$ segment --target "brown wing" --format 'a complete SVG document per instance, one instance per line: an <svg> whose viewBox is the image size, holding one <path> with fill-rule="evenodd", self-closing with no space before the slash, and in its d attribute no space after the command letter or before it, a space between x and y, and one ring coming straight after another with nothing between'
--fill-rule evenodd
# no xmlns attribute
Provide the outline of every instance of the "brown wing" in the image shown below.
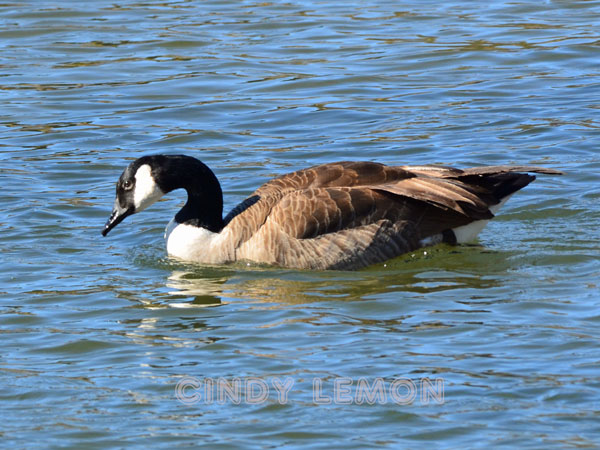
<svg viewBox="0 0 600 450"><path fill-rule="evenodd" d="M492 175L502 173L522 172L527 173L538 173L554 175L562 175L562 171L537 166L517 165L508 165L486 166L477 167L465 169L459 169L447 166L433 165L425 165L421 166L399 166L397 167L418 175L446 178L458 178L471 175Z"/></svg>
<svg viewBox="0 0 600 450"><path fill-rule="evenodd" d="M277 193L284 194L296 190L312 188L335 187L347 187L395 182L402 179L413 177L416 175L402 167L387 166L380 163L364 161L355 162L351 161L338 162L319 165L280 176L271 180L260 187L254 194L259 195L266 193L270 195Z"/></svg>
<svg viewBox="0 0 600 450"><path fill-rule="evenodd" d="M237 253L237 259L249 259L289 267L317 269L345 268L354 269L388 259L418 246L418 234L412 222L401 220L404 215L410 216L413 200L397 197L390 199L388 195L365 187L328 187L293 191L282 198L272 209L263 226L242 245Z"/></svg>
<svg viewBox="0 0 600 450"><path fill-rule="evenodd" d="M449 228L469 223L472 219L452 209L443 208L403 195L397 195L381 187L377 188L359 186L355 187L332 187L294 191L285 196L274 206L264 224L240 250L239 257L257 260L289 267L320 269L332 268L355 269L386 260L415 249L421 245L419 241L425 237L442 232Z"/></svg>
<svg viewBox="0 0 600 450"><path fill-rule="evenodd" d="M493 218L489 207L532 181L536 177L512 171L557 172L535 167L515 167L505 166L462 170L437 166L393 167L375 163L342 162L318 166L292 173L272 180L259 188L254 194L255 201L241 213L231 219L231 226L238 237L235 248L247 242L240 255L252 255L253 259L293 267L316 268L355 268L387 259L417 248L420 240L477 220Z"/></svg>
<svg viewBox="0 0 600 450"><path fill-rule="evenodd" d="M237 247L249 239L266 221L275 205L288 194L308 189L328 187L345 187L392 182L409 177L416 176L405 169L371 162L355 162L346 161L342 162L319 165L280 176L271 180L260 187L247 199L231 211L224 220L226 225L235 229L236 241L233 246Z"/></svg>

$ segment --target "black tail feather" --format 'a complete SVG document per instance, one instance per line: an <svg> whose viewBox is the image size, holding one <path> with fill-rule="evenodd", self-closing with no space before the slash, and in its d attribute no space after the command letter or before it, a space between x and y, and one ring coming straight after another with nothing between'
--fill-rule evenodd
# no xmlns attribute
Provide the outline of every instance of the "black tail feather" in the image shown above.
<svg viewBox="0 0 600 450"><path fill-rule="evenodd" d="M469 175L461 177L461 179L480 186L489 191L491 195L494 199L496 204L506 197L514 193L523 188L536 179L536 176L525 173L504 172L486 175Z"/></svg>

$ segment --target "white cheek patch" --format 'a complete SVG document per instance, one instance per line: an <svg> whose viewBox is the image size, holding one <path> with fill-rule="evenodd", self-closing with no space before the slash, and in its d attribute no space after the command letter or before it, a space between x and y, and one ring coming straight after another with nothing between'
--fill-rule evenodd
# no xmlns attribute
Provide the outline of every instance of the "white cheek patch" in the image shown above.
<svg viewBox="0 0 600 450"><path fill-rule="evenodd" d="M146 164L141 166L137 171L135 175L134 204L136 213L143 210L154 203L164 195L164 193L158 186L152 176L150 166Z"/></svg>

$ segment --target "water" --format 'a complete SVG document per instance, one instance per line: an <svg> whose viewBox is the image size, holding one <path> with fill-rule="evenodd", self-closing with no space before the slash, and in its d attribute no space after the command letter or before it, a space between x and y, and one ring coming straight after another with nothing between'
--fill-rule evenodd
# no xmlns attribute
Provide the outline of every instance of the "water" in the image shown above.
<svg viewBox="0 0 600 450"><path fill-rule="evenodd" d="M0 435L5 446L32 447L382 448L421 447L587 448L600 446L599 210L600 3L594 1L486 2L359 1L349 5L331 1L73 2L9 2L0 5L0 71L1 283ZM359 272L306 272L250 266L196 267L167 259L161 233L183 198L176 194L122 224L105 239L99 234L112 206L115 180L131 158L156 152L184 153L202 158L221 178L227 210L272 176L313 164L344 159L364 159L403 164L440 163L462 166L511 163L537 164L566 171L563 177L542 177L513 198L482 234L478 246L430 248ZM267 397L235 397L250 379ZM362 382L371 384L372 402L356 395ZM278 380L291 386L283 399L274 387Z"/></svg>

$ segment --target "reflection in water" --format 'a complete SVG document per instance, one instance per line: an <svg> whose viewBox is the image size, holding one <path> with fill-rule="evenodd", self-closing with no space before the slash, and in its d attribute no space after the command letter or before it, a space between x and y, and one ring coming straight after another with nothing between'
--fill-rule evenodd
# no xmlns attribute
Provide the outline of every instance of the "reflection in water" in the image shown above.
<svg viewBox="0 0 600 450"><path fill-rule="evenodd" d="M367 299L378 294L393 293L398 296L404 293L410 296L467 288L480 290L498 286L501 277L510 267L510 254L489 251L479 246L438 246L400 257L393 261L356 272L338 271L301 271L255 266L247 267L240 264L224 267L212 267L186 266L186 270L174 270L167 283L170 299L193 299L186 302L177 303L169 302L170 307L185 307L212 306L224 303L221 299L252 299L260 302L297 304L334 300L354 300Z"/></svg>
<svg viewBox="0 0 600 450"><path fill-rule="evenodd" d="M188 307L202 307L217 306L223 303L220 298L222 290L222 286L228 279L221 276L213 277L207 274L199 278L192 273L176 270L170 275L166 284L167 287L175 290L168 293L173 298L187 299L192 296L192 301L180 302L181 303L170 302L170 306L183 308ZM193 282L188 282L191 278Z"/></svg>
<svg viewBox="0 0 600 450"><path fill-rule="evenodd" d="M169 317L162 314L157 314L156 316L131 319L122 322L127 329L124 335L130 339L132 343L139 345L164 346L183 348L194 348L215 343L225 338L203 334L209 330L214 330L215 326L209 326L205 320L194 315L185 317L179 316ZM148 350L147 355L155 353Z"/></svg>
<svg viewBox="0 0 600 450"><path fill-rule="evenodd" d="M144 441L153 446L249 446L247 435L276 447L365 447L377 436L380 447L497 445L507 447L598 448L598 241L600 165L597 148L599 5L595 1L497 2L329 2L135 1L115 2L5 2L0 6L1 32L0 176L6 177L0 196L2 206L0 313L2 394L2 440L7 448L43 440L47 446L119 446ZM162 236L166 223L184 200L183 193L165 199L107 241L98 236L113 200L115 178L126 160L149 153L184 153L197 156L219 171L228 211L264 181L299 167L345 159L370 159L386 163L472 165L527 163L563 169L568 175L550 182L541 178L512 200L482 236L482 242L501 253L477 247L436 247L358 272L302 272L252 266L203 267L166 259ZM447 405L314 405L310 380L319 376L330 385L338 374L355 379L444 377ZM185 406L174 399L175 384L182 377L292 377L296 382L288 404Z"/></svg>

